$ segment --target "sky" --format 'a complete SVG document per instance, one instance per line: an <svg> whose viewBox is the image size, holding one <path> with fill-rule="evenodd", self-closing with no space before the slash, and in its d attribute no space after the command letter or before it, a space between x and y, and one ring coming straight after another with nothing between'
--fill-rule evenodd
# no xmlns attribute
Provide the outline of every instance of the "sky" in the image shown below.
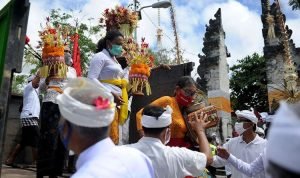
<svg viewBox="0 0 300 178"><path fill-rule="evenodd" d="M238 59L241 59L256 52L263 55L263 39L261 29L262 29L261 16L261 0L173 0L176 16L177 26L179 34L179 41L181 49L184 50L184 58L196 64L196 69L199 64L197 54L202 53L203 43L203 39L205 32L205 26L216 12L218 8L222 8L222 17L223 27L226 34L225 42L232 57L226 59L230 66L236 64ZM89 22L88 18L94 18L93 23L97 24L102 12L107 8L112 8L116 5L121 4L126 6L134 1L132 0L42 0L30 0L31 5L27 33L30 38L34 46L39 39L37 31L41 29L39 24L43 24L51 9L59 8L68 12L71 8L75 11L74 15L84 22ZM137 30L138 38L145 37L151 47L156 47L156 31L158 24L158 9L147 8L142 11L142 19ZM287 24L293 31L292 37L297 47L300 47L300 11L293 11L288 4L288 0L280 0L282 10L287 16ZM163 47L168 49L174 46L174 40L173 31L171 25L171 21L168 9L160 9L161 17L161 27L164 33L162 43ZM158 1L156 0L140 0L142 6L150 5Z"/></svg>

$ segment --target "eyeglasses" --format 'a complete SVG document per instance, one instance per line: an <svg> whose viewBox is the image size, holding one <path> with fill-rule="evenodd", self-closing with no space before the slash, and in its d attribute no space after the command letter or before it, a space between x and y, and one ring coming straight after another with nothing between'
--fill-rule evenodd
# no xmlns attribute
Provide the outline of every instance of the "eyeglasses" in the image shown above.
<svg viewBox="0 0 300 178"><path fill-rule="evenodd" d="M190 96L191 97L195 95L196 93L196 91L193 91L189 89L182 89L184 92L186 96Z"/></svg>
<svg viewBox="0 0 300 178"><path fill-rule="evenodd" d="M65 53L70 53L70 51L68 50L64 50Z"/></svg>

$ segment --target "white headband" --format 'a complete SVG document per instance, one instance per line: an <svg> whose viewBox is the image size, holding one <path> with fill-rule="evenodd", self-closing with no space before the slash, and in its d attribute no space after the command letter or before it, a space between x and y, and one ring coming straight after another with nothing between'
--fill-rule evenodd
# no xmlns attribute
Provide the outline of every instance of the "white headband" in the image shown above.
<svg viewBox="0 0 300 178"><path fill-rule="evenodd" d="M78 86L74 87L67 87L64 91L64 93L56 97L56 101L59 106L60 111L62 115L65 119L78 126L95 128L102 127L106 127L110 125L114 118L115 110L115 105L113 101L113 97L111 93L107 92L91 81L87 79L80 78L73 80L78 80L77 83L83 82ZM109 108L103 109L97 109L95 106L83 103L77 100L70 95L71 92L77 92L73 90L82 91L88 95L92 95L96 97L94 98L101 97L105 99L108 99L111 104ZM77 82L72 82L75 83Z"/></svg>
<svg viewBox="0 0 300 178"><path fill-rule="evenodd" d="M235 113L239 119L239 117L241 117L249 120L256 124L257 124L258 120L254 113L254 112L248 110L244 110L240 111L238 109Z"/></svg>
<svg viewBox="0 0 300 178"><path fill-rule="evenodd" d="M165 108L166 110L161 116L157 118L152 116L144 115L142 117L142 122L141 120L142 126L143 126L147 128L161 128L166 127L170 125L171 125L172 121L172 114L173 110L172 109L169 105Z"/></svg>

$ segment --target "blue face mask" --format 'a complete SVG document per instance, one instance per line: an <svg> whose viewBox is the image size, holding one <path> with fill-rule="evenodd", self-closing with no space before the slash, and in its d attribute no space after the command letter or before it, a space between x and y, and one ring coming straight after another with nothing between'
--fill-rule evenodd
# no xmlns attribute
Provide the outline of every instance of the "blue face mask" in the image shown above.
<svg viewBox="0 0 300 178"><path fill-rule="evenodd" d="M63 132L64 124L59 126L59 130L61 137L61 139L65 148L68 149L68 147L72 131L72 128L70 123L66 121L65 122L68 126L68 132L66 137L63 137Z"/></svg>
<svg viewBox="0 0 300 178"><path fill-rule="evenodd" d="M123 49L121 45L112 45L112 47L113 48L109 49L110 53L114 56L119 56L123 53L122 52Z"/></svg>

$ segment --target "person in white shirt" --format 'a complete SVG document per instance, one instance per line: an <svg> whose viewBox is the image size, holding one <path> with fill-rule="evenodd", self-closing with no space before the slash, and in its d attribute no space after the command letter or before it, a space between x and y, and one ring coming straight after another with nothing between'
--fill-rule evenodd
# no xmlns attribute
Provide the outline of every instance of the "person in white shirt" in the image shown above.
<svg viewBox="0 0 300 178"><path fill-rule="evenodd" d="M236 132L241 136L230 139L227 143L226 142L223 146L228 152L237 158L247 163L251 163L262 153L266 146L266 140L258 136L255 132L258 119L252 111L244 110L242 111L236 111L237 120L235 127ZM217 167L221 167L226 165L226 164L230 167L233 178L248 178L250 177L242 173L237 169L231 165L226 163L227 161L218 156L214 156L212 166ZM264 178L265 176L264 172L261 172L254 177L256 178Z"/></svg>
<svg viewBox="0 0 300 178"><path fill-rule="evenodd" d="M300 178L300 109L300 101L294 104L288 104L284 102L280 103L279 109L274 117L274 120L270 129L268 138L267 151L266 153L267 155L268 164L267 168L272 178Z"/></svg>
<svg viewBox="0 0 300 178"><path fill-rule="evenodd" d="M212 158L210 148L205 133L205 126L210 123L206 121L207 116L202 114L199 118L197 115L195 120L190 122L191 125L197 134L199 142L199 148L200 152L190 150L185 148L173 147L166 146L170 139L171 134L170 131L170 126L172 122L172 110L170 106L167 106L165 110L163 107L149 105L144 108L143 113L142 120L141 120L144 132L145 135L136 143L127 146L138 149L145 154L150 158L153 164L154 169L156 178L182 178L189 176L197 177L201 175L206 166L212 162Z"/></svg>
<svg viewBox="0 0 300 178"><path fill-rule="evenodd" d="M254 177L258 174L262 172L266 173L265 174L265 177L269 177L266 171L267 164L266 153L266 149L253 161L251 163L247 163L237 158L233 155L229 153L226 149L218 147L218 156L220 156L222 158L227 160L229 164L236 168L238 170L242 173L250 177Z"/></svg>
<svg viewBox="0 0 300 178"><path fill-rule="evenodd" d="M36 75L31 75L27 80L28 84L25 87L23 93L23 104L22 111L20 117L21 124L22 130L21 142L14 147L10 154L5 162L6 165L10 166L14 166L13 164L16 158L20 152L21 151L26 147L24 146L29 146L33 149L32 150L33 161L35 161L37 157L37 148L39 136L39 127L38 122L40 110L40 105L38 89L39 85L40 78L39 73L35 76Z"/></svg>
<svg viewBox="0 0 300 178"><path fill-rule="evenodd" d="M114 98L111 93L101 87L92 80L84 78L82 78L71 80L64 90L63 94L57 96L56 100L58 104L62 116L58 126L61 134L61 138L65 146L69 148L79 155L76 165L77 172L71 177L74 178L143 178L152 178L154 175L152 164L148 157L141 152L135 149L126 147L117 147L108 136L110 125L114 118L115 108Z"/></svg>
<svg viewBox="0 0 300 178"><path fill-rule="evenodd" d="M123 130L128 130L129 125L128 116L128 97L127 86L128 82L129 68L122 69L122 67L116 58L122 54L123 50L122 46L124 38L121 32L114 30L107 32L106 36L100 40L97 45L97 52L91 59L87 77L93 80L106 89L111 92L114 97L115 101L117 105L115 118L113 122L111 127L110 136L114 143L118 145L122 139L123 133L122 135Z"/></svg>

